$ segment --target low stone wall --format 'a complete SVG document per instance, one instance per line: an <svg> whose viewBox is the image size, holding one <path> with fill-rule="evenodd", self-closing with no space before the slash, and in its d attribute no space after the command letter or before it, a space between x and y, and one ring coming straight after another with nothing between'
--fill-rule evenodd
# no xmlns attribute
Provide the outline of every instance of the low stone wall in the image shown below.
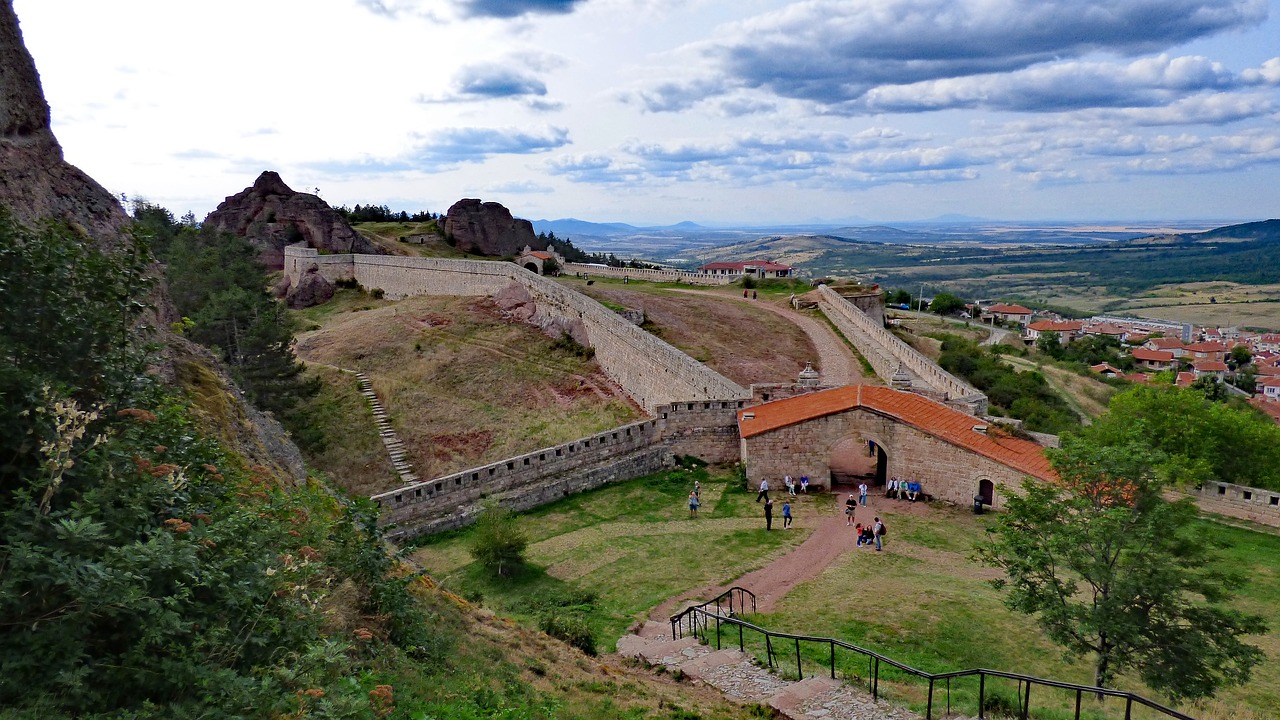
<svg viewBox="0 0 1280 720"><path fill-rule="evenodd" d="M1199 490L1188 493L1202 510L1271 526L1280 527L1280 492L1266 490L1222 482L1207 482Z"/></svg>
<svg viewBox="0 0 1280 720"><path fill-rule="evenodd" d="M489 499L515 511L539 506L578 492L659 471L668 452L662 445L659 420L650 419L486 465L407 486L371 497L382 509L380 523L391 526L387 535L395 541L469 525Z"/></svg>
<svg viewBox="0 0 1280 720"><path fill-rule="evenodd" d="M492 296L515 283L527 289L541 316L586 329L586 344L595 349L595 358L605 373L645 409L651 412L661 405L690 399L701 400L746 399L748 391L658 338L641 329L594 300L546 278L507 262L364 255L319 255L315 249L293 246L285 248L285 272L294 282L314 263L322 275L332 281L353 279L369 290L380 289L391 299L417 295Z"/></svg>
<svg viewBox="0 0 1280 720"><path fill-rule="evenodd" d="M472 523L487 499L516 511L537 507L576 493L660 471L674 455L691 455L712 463L733 463L739 460L736 412L747 404L747 400L682 402L660 407L655 418L633 423L572 441L375 495L372 499L382 508L380 523L391 527L387 536L397 540L454 529Z"/></svg>
<svg viewBox="0 0 1280 720"><path fill-rule="evenodd" d="M987 398L983 393L943 369L931 360L898 338L830 288L824 285L819 288L821 299L819 307L840 331L855 345L885 382L889 382L900 364L909 374L913 382L913 389L924 390L925 394L967 413L980 416L987 414Z"/></svg>
<svg viewBox="0 0 1280 720"><path fill-rule="evenodd" d="M649 269L619 268L592 264L564 263L561 273L590 277L604 277L618 279L643 280L653 282L676 282L697 285L716 286L730 284L740 279L741 275L713 275L670 269Z"/></svg>

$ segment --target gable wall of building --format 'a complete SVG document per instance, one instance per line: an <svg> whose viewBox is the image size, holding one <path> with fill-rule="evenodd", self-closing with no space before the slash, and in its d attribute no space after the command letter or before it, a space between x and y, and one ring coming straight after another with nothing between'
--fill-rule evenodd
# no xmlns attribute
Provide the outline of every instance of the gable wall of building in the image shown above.
<svg viewBox="0 0 1280 720"><path fill-rule="evenodd" d="M1003 507L1003 497L1020 486L1024 473L952 444L890 417L860 408L788 426L740 440L741 452L750 488L757 488L761 479L769 477L771 484L784 475L808 476L812 485L829 487L831 451L839 443L856 435L879 444L885 450L887 465L886 476L920 480L925 493L939 499L966 506L970 504L982 479L991 479L995 487L994 508Z"/></svg>

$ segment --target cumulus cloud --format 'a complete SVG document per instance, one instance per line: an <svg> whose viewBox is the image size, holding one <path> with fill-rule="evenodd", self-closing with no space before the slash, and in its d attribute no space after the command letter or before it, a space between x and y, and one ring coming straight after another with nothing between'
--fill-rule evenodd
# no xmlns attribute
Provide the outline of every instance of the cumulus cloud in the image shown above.
<svg viewBox="0 0 1280 720"><path fill-rule="evenodd" d="M612 155L598 154L561 156L548 162L548 172L582 183L620 183L653 184L682 180L702 180L737 186L789 183L799 187L849 188L891 183L949 182L976 177L976 168L992 161L979 152L958 147L930 144L926 138L910 138L892 128L872 128L856 133L800 133L792 136L747 134L713 142L627 142Z"/></svg>
<svg viewBox="0 0 1280 720"><path fill-rule="evenodd" d="M433 133L414 149L412 157L415 163L422 165L453 165L470 162L480 162L494 155L529 154L544 152L565 146L569 143L567 128L549 127L539 132L530 132L516 128L494 128L462 127L445 129Z"/></svg>
<svg viewBox="0 0 1280 720"><path fill-rule="evenodd" d="M959 108L971 108L1023 112L1057 112L1100 107L1147 107L1171 103L1189 93L1225 90L1239 85L1239 81L1220 64L1199 56L1174 57L1160 55L1123 64L1073 61L1039 65L1014 72L932 80L908 85L891 85L874 88L855 100L833 106L832 111L866 113L931 111Z"/></svg>
<svg viewBox="0 0 1280 720"><path fill-rule="evenodd" d="M443 96L433 97L422 95L417 98L418 102L430 104L439 103L457 103L507 99L523 101L530 109L537 111L548 111L562 109L563 103L545 98L548 92L546 84L535 72L543 72L560 66L564 61L556 56L535 53L512 55L499 61L472 64L461 68L453 79L451 90Z"/></svg>
<svg viewBox="0 0 1280 720"><path fill-rule="evenodd" d="M713 79L661 83L637 94L650 112L684 110L701 100L742 88L757 89L776 96L811 102L830 112L875 112L879 109L917 111L979 103L985 76L1019 73L1047 63L1054 68L1020 76L1020 83L1002 90L1003 102L1015 106L1045 106L1059 89L1073 90L1065 106L1088 106L1090 102L1116 103L1114 94L1070 86L1071 78L1091 69L1091 65L1072 61L1100 51L1129 56L1162 51L1179 44L1230 30L1256 25L1266 17L1266 0L879 0L810 0L728 26L717 35L721 38L698 49L717 66ZM1201 58L1161 58L1144 65L1142 60L1127 66L1129 86L1145 84L1172 94L1217 81L1224 70ZM1265 66L1254 74L1262 79L1280 73L1280 67ZM939 81L976 78L970 85ZM911 91L891 90L911 85Z"/></svg>
<svg viewBox="0 0 1280 720"><path fill-rule="evenodd" d="M545 96L547 92L545 83L532 74L511 68L494 65L478 65L463 68L455 81L458 96L485 99L530 96Z"/></svg>
<svg viewBox="0 0 1280 720"><path fill-rule="evenodd" d="M508 19L540 14L569 14L587 0L450 0L448 4L463 18L489 18ZM357 4L376 14L396 19L403 15L415 15L439 19L431 6L441 4L430 0L356 0Z"/></svg>

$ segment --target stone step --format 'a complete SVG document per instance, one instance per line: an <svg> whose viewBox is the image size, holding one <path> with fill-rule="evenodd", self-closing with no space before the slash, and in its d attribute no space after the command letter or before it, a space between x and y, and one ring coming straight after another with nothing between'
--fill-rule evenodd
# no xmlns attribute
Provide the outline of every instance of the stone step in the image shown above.
<svg viewBox="0 0 1280 720"><path fill-rule="evenodd" d="M703 645L695 638L689 637L677 640L653 641L635 636L628 636L637 638L638 642L626 642L627 652L623 652L624 643L620 640L618 646L620 654L641 659L651 664L677 665L709 652L709 648Z"/></svg>
<svg viewBox="0 0 1280 720"><path fill-rule="evenodd" d="M844 686L841 681L831 679L828 675L819 677L808 677L803 680L789 684L769 698L767 705L787 715L805 716L801 709L807 701L814 700L814 705L823 702L832 692Z"/></svg>

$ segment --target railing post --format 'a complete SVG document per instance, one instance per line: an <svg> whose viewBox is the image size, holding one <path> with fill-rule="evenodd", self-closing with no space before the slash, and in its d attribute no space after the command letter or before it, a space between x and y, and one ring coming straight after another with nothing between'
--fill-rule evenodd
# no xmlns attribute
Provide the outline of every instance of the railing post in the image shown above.
<svg viewBox="0 0 1280 720"><path fill-rule="evenodd" d="M1082 693L1081 689L1077 689L1076 693L1075 714L1075 720L1080 720Z"/></svg>
<svg viewBox="0 0 1280 720"><path fill-rule="evenodd" d="M878 699L878 680L879 658L877 657L873 659L875 668L873 678L873 692L872 690L873 699Z"/></svg>
<svg viewBox="0 0 1280 720"><path fill-rule="evenodd" d="M680 639L676 637L677 632L678 618L674 618L669 622L671 623L672 633L671 640Z"/></svg>
<svg viewBox="0 0 1280 720"><path fill-rule="evenodd" d="M926 720L931 720L932 704L935 680L931 677L929 679L929 686L927 699L926 716Z"/></svg>
<svg viewBox="0 0 1280 720"><path fill-rule="evenodd" d="M833 639L830 644L831 677L832 680L836 679L835 662L835 643Z"/></svg>
<svg viewBox="0 0 1280 720"><path fill-rule="evenodd" d="M1029 698L1032 681L1028 680L1025 683L1025 694L1022 715L1022 720L1027 720L1029 713Z"/></svg>
<svg viewBox="0 0 1280 720"><path fill-rule="evenodd" d="M873 692L873 677L874 679L873 666L874 658L868 654L868 693Z"/></svg>
<svg viewBox="0 0 1280 720"><path fill-rule="evenodd" d="M979 673L979 701L978 716L979 720L984 720L985 704L985 674L980 672Z"/></svg>
<svg viewBox="0 0 1280 720"><path fill-rule="evenodd" d="M740 651L745 653L744 635L743 637L744 631L743 626L740 624L738 624L739 630Z"/></svg>
<svg viewBox="0 0 1280 720"><path fill-rule="evenodd" d="M1131 720L1132 700L1132 696L1127 694L1126 699L1126 703L1125 720Z"/></svg>
<svg viewBox="0 0 1280 720"><path fill-rule="evenodd" d="M800 642L799 638L795 638L795 647L797 659L797 668L798 680L803 680L803 679L800 650Z"/></svg>
<svg viewBox="0 0 1280 720"><path fill-rule="evenodd" d="M951 696L950 691L951 679L949 676L947 679L947 710L946 712L947 716L951 716Z"/></svg>
<svg viewBox="0 0 1280 720"><path fill-rule="evenodd" d="M773 654L771 642L771 635L766 631L765 635L766 639L766 648L767 660L769 668L773 669Z"/></svg>
<svg viewBox="0 0 1280 720"><path fill-rule="evenodd" d="M721 650L721 622L720 617L718 614L716 618L717 624L717 650Z"/></svg>

